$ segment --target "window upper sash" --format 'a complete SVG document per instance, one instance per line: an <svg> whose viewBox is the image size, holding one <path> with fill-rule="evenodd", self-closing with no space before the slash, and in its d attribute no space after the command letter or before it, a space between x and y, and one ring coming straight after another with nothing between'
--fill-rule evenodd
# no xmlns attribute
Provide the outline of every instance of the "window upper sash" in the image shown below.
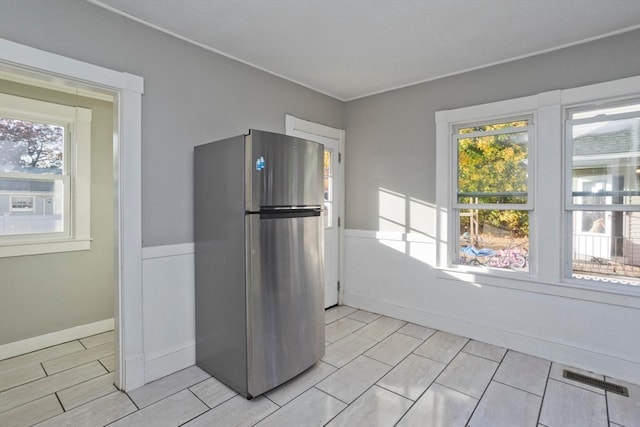
<svg viewBox="0 0 640 427"><path fill-rule="evenodd" d="M566 115L565 142L566 176L565 209L571 210L616 211L637 211L640 205L640 100L636 99L604 105L598 104L566 109Z"/></svg>
<svg viewBox="0 0 640 427"><path fill-rule="evenodd" d="M533 209L532 170L534 147L534 123L533 114L493 121L459 124L452 127L453 163L451 168L453 175L452 179L454 196L453 207L460 209L529 210Z"/></svg>

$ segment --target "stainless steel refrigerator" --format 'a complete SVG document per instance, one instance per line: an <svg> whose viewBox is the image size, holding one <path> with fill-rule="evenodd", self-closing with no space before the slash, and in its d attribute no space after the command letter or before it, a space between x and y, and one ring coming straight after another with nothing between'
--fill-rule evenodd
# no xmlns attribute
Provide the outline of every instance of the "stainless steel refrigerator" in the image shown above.
<svg viewBox="0 0 640 427"><path fill-rule="evenodd" d="M248 134L198 146L194 150L194 176L196 315L196 364L213 376L247 398L259 395L287 381L310 367L324 355L323 217L323 144L263 131L251 130Z"/></svg>

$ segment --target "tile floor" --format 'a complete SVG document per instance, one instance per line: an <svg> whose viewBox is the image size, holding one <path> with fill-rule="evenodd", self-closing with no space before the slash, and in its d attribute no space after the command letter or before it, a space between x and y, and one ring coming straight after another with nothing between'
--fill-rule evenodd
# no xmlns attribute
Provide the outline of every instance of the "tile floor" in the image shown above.
<svg viewBox="0 0 640 427"><path fill-rule="evenodd" d="M631 397L624 397L562 378L563 365L473 340L341 305L326 311L326 355L321 361L295 379L249 402L197 367L190 367L125 394L113 387L113 333L103 334L0 362L0 426L162 426L341 426L501 426L566 427L573 426L640 427L640 386L577 370L581 373L627 386Z"/></svg>

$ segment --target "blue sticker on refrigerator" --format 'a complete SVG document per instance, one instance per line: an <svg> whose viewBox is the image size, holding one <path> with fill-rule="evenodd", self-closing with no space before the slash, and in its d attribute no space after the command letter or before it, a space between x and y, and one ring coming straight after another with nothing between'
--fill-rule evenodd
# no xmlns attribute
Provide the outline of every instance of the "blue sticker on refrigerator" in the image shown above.
<svg viewBox="0 0 640 427"><path fill-rule="evenodd" d="M265 167L265 162L264 157L261 156L261 157L256 160L256 171L262 171Z"/></svg>

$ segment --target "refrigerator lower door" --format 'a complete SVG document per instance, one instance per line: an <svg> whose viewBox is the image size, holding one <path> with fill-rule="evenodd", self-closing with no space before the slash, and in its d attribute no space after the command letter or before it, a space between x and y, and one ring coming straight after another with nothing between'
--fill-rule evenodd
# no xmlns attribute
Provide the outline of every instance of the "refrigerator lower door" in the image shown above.
<svg viewBox="0 0 640 427"><path fill-rule="evenodd" d="M248 390L250 396L257 396L287 381L310 367L324 355L324 303L322 225L322 218L318 216L286 218L262 218L258 215L247 215L247 279L247 318L248 340L247 344Z"/></svg>

